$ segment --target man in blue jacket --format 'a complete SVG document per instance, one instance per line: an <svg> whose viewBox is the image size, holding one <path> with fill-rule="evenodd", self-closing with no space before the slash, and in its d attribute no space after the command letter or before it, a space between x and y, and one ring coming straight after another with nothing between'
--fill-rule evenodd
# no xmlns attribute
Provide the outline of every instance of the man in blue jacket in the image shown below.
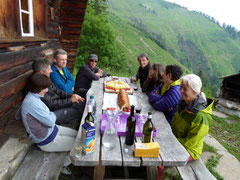
<svg viewBox="0 0 240 180"><path fill-rule="evenodd" d="M55 52L54 57L54 64L51 66L52 72L50 76L51 79L54 84L59 88L66 92L71 93L73 92L73 88L75 84L75 81L72 75L69 71L66 66L67 64L67 53L66 51L62 49L59 49Z"/></svg>
<svg viewBox="0 0 240 180"><path fill-rule="evenodd" d="M180 78L182 75L182 70L180 66L176 65L167 65L164 73L162 79L163 84L162 84L151 92L149 95L149 101L153 108L164 113L165 116L169 123L171 123L172 118L176 112L177 110L177 106L181 98L180 88L181 82L180 83Z"/></svg>

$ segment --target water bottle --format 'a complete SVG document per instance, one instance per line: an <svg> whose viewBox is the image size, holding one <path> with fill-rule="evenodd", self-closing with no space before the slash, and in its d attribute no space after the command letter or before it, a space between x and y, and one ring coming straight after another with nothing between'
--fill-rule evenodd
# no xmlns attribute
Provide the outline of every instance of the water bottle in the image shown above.
<svg viewBox="0 0 240 180"><path fill-rule="evenodd" d="M114 121L115 116L116 118L114 111L110 110L107 110L107 118L108 122L102 138L102 143L104 147L108 150L113 150L116 145L117 140L118 142L118 137L116 128L114 124L115 124Z"/></svg>
<svg viewBox="0 0 240 180"><path fill-rule="evenodd" d="M90 99L88 101L87 105L91 105L92 107L92 114L94 118L95 124L97 120L96 117L97 109L96 102L94 98L94 95L90 95Z"/></svg>

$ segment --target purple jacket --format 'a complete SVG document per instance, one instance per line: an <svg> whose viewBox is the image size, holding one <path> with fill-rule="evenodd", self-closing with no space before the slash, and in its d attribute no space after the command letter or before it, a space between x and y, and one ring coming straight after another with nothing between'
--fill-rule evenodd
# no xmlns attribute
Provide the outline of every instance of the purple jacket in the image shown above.
<svg viewBox="0 0 240 180"><path fill-rule="evenodd" d="M155 89L149 94L149 101L153 108L159 111L163 112L168 122L171 123L172 118L176 112L177 110L177 105L178 105L181 98L180 87L180 85L171 86L169 90L167 90L163 96L155 94L155 93L158 89L160 93L161 92L163 84L162 84ZM174 110L169 110L169 108L171 108Z"/></svg>

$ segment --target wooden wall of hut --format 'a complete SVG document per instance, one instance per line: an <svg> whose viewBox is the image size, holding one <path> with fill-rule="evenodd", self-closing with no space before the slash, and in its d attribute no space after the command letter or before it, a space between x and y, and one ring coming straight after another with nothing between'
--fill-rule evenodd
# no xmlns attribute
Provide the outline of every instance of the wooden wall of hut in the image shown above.
<svg viewBox="0 0 240 180"><path fill-rule="evenodd" d="M224 99L225 99L239 103L240 103L240 74L233 74L235 75L228 76L223 78L223 80L221 90L220 97Z"/></svg>
<svg viewBox="0 0 240 180"><path fill-rule="evenodd" d="M12 110L17 108L23 99L24 98L23 89L25 85L27 77L32 73L32 63L35 59L44 58L51 60L56 49L61 48L65 49L68 53L68 68L72 71L74 67L75 60L78 52L78 48L87 2L87 0L34 0L33 3L34 25L34 37L23 37L21 36L19 16L19 5L17 0L1 0L0 5L0 134L2 133L9 119L15 115Z"/></svg>

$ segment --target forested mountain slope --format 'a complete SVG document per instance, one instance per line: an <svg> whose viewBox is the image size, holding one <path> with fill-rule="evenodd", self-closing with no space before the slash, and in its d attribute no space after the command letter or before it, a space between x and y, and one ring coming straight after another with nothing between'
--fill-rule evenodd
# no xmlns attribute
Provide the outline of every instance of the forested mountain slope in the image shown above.
<svg viewBox="0 0 240 180"><path fill-rule="evenodd" d="M153 62L157 61L166 64L176 63L177 61L186 67L191 71L200 75L206 84L215 92L221 82L217 79L223 75L233 74L239 71L240 67L240 41L232 39L228 32L217 24L211 21L203 15L199 13L190 11L177 5L160 0L120 0L108 0L110 14L108 14L109 20L113 27L118 40L127 51L128 57L130 59L136 59L137 54L144 51L148 53ZM132 69L136 69L137 66L135 62Z"/></svg>

